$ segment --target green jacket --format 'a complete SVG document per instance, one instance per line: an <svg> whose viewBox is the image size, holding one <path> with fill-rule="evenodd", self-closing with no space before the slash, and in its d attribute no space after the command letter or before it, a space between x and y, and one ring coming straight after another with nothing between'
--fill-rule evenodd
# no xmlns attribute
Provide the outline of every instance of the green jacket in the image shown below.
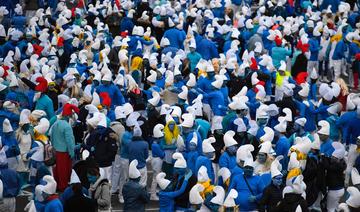
<svg viewBox="0 0 360 212"><path fill-rule="evenodd" d="M56 151L61 152L68 152L71 157L75 156L74 155L75 139L74 137L72 128L70 124L65 120L60 119L55 122L51 128L50 136L52 144Z"/></svg>

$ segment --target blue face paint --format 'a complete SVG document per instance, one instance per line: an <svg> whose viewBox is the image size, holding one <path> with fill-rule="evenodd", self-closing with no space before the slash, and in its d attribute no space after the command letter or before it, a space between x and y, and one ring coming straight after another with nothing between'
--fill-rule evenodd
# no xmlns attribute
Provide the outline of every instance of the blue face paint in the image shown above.
<svg viewBox="0 0 360 212"><path fill-rule="evenodd" d="M170 130L170 131L174 131L175 125L175 124L176 123L172 122L168 124L168 126Z"/></svg>
<svg viewBox="0 0 360 212"><path fill-rule="evenodd" d="M207 75L209 79L213 79L215 75L215 72L208 72Z"/></svg>
<svg viewBox="0 0 360 212"><path fill-rule="evenodd" d="M257 121L258 126L265 126L267 123L268 119L266 118L258 118Z"/></svg>
<svg viewBox="0 0 360 212"><path fill-rule="evenodd" d="M212 160L215 156L215 152L207 152L209 153L204 153L204 155L208 158Z"/></svg>
<svg viewBox="0 0 360 212"><path fill-rule="evenodd" d="M236 145L232 145L234 146L227 147L227 151L229 154L230 155L235 155L237 151L237 146Z"/></svg>
<svg viewBox="0 0 360 212"><path fill-rule="evenodd" d="M191 151L195 151L197 147L197 145L195 144L196 143L190 142L189 147L190 152Z"/></svg>
<svg viewBox="0 0 360 212"><path fill-rule="evenodd" d="M185 135L190 133L192 129L192 128L183 127L183 134L185 134Z"/></svg>
<svg viewBox="0 0 360 212"><path fill-rule="evenodd" d="M250 166L246 166L243 168L244 174L244 176L249 177L253 175L253 172L254 168Z"/></svg>
<svg viewBox="0 0 360 212"><path fill-rule="evenodd" d="M266 162L267 158L267 154L265 153L258 153L257 160L258 158L258 161L260 164L264 164Z"/></svg>
<svg viewBox="0 0 360 212"><path fill-rule="evenodd" d="M282 184L282 176L280 175L278 175L274 177L272 179L273 186L274 185L278 187L280 187Z"/></svg>
<svg viewBox="0 0 360 212"><path fill-rule="evenodd" d="M180 175L180 176L185 174L186 169L184 168L174 168L174 173Z"/></svg>
<svg viewBox="0 0 360 212"><path fill-rule="evenodd" d="M93 175L89 175L88 173L87 178L90 184L94 184L96 182L97 178L97 177Z"/></svg>

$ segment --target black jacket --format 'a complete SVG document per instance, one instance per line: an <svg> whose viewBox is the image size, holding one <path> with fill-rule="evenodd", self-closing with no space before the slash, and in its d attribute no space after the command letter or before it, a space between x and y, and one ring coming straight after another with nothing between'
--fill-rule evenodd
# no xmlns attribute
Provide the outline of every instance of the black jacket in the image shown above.
<svg viewBox="0 0 360 212"><path fill-rule="evenodd" d="M300 205L302 212L307 212L308 210L307 203L305 199L299 194L292 193L288 193L286 194L285 194L284 198L280 203L274 210L274 211L281 212L295 212L297 207Z"/></svg>
<svg viewBox="0 0 360 212"><path fill-rule="evenodd" d="M189 193L192 187L197 183L197 179L194 173L188 181L188 184L185 190L181 195L174 199L175 201L175 207L188 208L190 207L189 198ZM175 188L174 191L180 189L182 184L184 180L184 175L180 180L176 179L174 181Z"/></svg>
<svg viewBox="0 0 360 212"><path fill-rule="evenodd" d="M326 173L325 177L326 181L326 186L330 189L335 189L333 190L339 189L344 187L344 183L345 177L344 172L346 168L346 163L344 159L340 160L335 160L330 158L326 158L324 157L322 161L322 166L326 169Z"/></svg>
<svg viewBox="0 0 360 212"><path fill-rule="evenodd" d="M80 211L95 212L97 211L97 205L96 200L95 200L88 198L81 194L75 194L67 200L64 205L64 212L76 212Z"/></svg>
<svg viewBox="0 0 360 212"><path fill-rule="evenodd" d="M319 168L319 162L316 158L312 157L307 157L306 166L304 172L303 170L304 181L306 185L306 200L308 204L308 206L311 206L316 200L318 196L320 190L320 186L319 181L321 174Z"/></svg>
<svg viewBox="0 0 360 212"><path fill-rule="evenodd" d="M261 199L259 202L260 208L263 210L269 211L273 211L276 207L278 203L282 200L282 193L283 187L278 188L271 183L271 184L264 189L262 198Z"/></svg>

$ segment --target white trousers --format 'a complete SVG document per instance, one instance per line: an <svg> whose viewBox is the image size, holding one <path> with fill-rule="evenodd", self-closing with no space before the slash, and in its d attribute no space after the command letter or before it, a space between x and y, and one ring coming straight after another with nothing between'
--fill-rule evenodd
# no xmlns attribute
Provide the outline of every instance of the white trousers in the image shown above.
<svg viewBox="0 0 360 212"><path fill-rule="evenodd" d="M342 69L345 67L342 67L342 60L333 60L334 74L334 80L338 79L340 76L342 72Z"/></svg>
<svg viewBox="0 0 360 212"><path fill-rule="evenodd" d="M112 182L111 187L111 193L112 193L116 192L119 188L119 185L121 172L120 165L121 167L120 160L120 155L116 154L115 159L112 165L112 169L111 182Z"/></svg>
<svg viewBox="0 0 360 212"><path fill-rule="evenodd" d="M157 157L153 158L152 158L151 162L153 173L151 186L150 191L151 194L154 195L157 193L157 184L156 177L161 171L163 160L161 158Z"/></svg>
<svg viewBox="0 0 360 212"><path fill-rule="evenodd" d="M352 169L356 159L358 157L359 153L357 153L356 148L357 150L357 145L355 144L350 144L348 152L347 165L345 179L345 183L348 185L351 172Z"/></svg>
<svg viewBox="0 0 360 212"><path fill-rule="evenodd" d="M210 123L212 119L212 112L211 108L209 104L203 104L203 108L204 114L208 119Z"/></svg>
<svg viewBox="0 0 360 212"><path fill-rule="evenodd" d="M100 170L104 175L104 177L103 175L104 179L107 179L111 185L111 178L112 170L112 166L107 166L109 167L101 167Z"/></svg>
<svg viewBox="0 0 360 212"><path fill-rule="evenodd" d="M335 212L337 210L339 203L340 198L344 195L344 188L337 190L330 190L328 191L327 200L327 211L330 212Z"/></svg>
<svg viewBox="0 0 360 212"><path fill-rule="evenodd" d="M0 205L0 212L15 212L16 208L16 198L14 197L10 197L12 198L3 198L3 201Z"/></svg>
<svg viewBox="0 0 360 212"><path fill-rule="evenodd" d="M319 70L319 64L318 66L319 62L317 61L308 61L307 67L308 79L310 79L310 77L313 71L316 71L316 75L318 76Z"/></svg>
<svg viewBox="0 0 360 212"><path fill-rule="evenodd" d="M144 167L140 169L139 169L141 176L140 175L140 180L139 184L144 187L146 187L147 183L147 170L146 166Z"/></svg>
<svg viewBox="0 0 360 212"><path fill-rule="evenodd" d="M129 160L124 158L121 158L120 156L120 170L119 187L119 197L122 197L122 190L124 185L128 179L129 164Z"/></svg>

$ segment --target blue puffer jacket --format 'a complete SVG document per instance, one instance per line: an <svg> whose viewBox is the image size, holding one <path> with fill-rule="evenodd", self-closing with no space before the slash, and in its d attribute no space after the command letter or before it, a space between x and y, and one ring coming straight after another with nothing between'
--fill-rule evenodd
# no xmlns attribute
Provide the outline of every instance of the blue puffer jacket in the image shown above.
<svg viewBox="0 0 360 212"><path fill-rule="evenodd" d="M230 170L231 170L235 167L237 163L236 162L236 157L235 155L231 156L226 150L220 157L219 160L219 166L220 168L225 167L229 169Z"/></svg>
<svg viewBox="0 0 360 212"><path fill-rule="evenodd" d="M253 195L252 194L246 182L245 183L244 175L237 175L237 177L232 179L231 183L230 181L229 191L234 188L238 193L238 196L235 201L238 206L239 204L240 211L252 211L257 210L257 207L256 202L249 202L249 197ZM247 177L246 179L252 191L256 197L256 201L258 201L261 199L263 190L265 189L265 186L260 177L261 176L250 176L252 177Z"/></svg>
<svg viewBox="0 0 360 212"><path fill-rule="evenodd" d="M163 37L167 38L169 40L171 48L172 47L174 47L178 49L184 49L184 44L183 46L184 41L186 38L186 33L182 30L180 30L176 28L173 28L166 30Z"/></svg>
<svg viewBox="0 0 360 212"><path fill-rule="evenodd" d="M35 109L38 110L42 110L46 112L47 116L48 119L52 119L51 118L56 115L55 114L53 106L53 102L52 101L46 94L42 94L40 98L36 101L36 104Z"/></svg>
<svg viewBox="0 0 360 212"><path fill-rule="evenodd" d="M205 166L207 169L207 173L210 179L212 184L215 182L215 174L212 165L212 161L208 158L205 156L202 155L198 157L196 161L196 176L201 166Z"/></svg>
<svg viewBox="0 0 360 212"><path fill-rule="evenodd" d="M0 179L2 180L3 184L3 197L9 198L12 197L16 197L18 194L20 190L20 178L17 173L17 172L11 169L9 169L7 165L2 165L4 166L0 166Z"/></svg>

